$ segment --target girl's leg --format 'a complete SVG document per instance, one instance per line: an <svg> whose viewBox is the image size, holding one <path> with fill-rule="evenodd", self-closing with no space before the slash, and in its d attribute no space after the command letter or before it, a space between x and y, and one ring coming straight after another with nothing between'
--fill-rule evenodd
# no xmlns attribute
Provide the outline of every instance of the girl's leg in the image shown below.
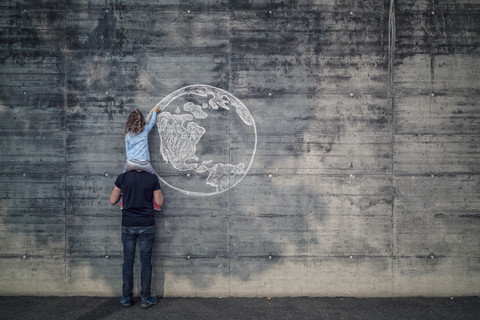
<svg viewBox="0 0 480 320"><path fill-rule="evenodd" d="M131 165L127 162L126 164L125 162L123 173L125 173L129 171L137 169L136 168L136 167Z"/></svg>
<svg viewBox="0 0 480 320"><path fill-rule="evenodd" d="M156 174L155 170L154 169L149 162L148 164L145 168L144 170L152 174Z"/></svg>
<svg viewBox="0 0 480 320"><path fill-rule="evenodd" d="M155 171L148 160L130 160L128 161L127 161L124 167L124 173L129 171L138 169L141 170L148 172L155 175Z"/></svg>

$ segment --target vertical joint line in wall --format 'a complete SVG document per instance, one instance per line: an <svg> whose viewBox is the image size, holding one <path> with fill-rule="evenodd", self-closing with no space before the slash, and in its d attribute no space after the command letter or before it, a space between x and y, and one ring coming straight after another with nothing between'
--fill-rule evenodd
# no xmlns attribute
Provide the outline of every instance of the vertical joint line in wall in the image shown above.
<svg viewBox="0 0 480 320"><path fill-rule="evenodd" d="M67 280L67 258L66 260L67 252L67 182L67 140L67 111L68 107L67 82L67 59L65 54L63 54L63 70L64 74L63 93L63 103L64 107L63 122L63 134L64 156L64 167L63 180L64 186L64 228L64 296L66 296ZM64 15L65 22L64 31L64 52L67 52L67 26L68 10L69 9L65 8Z"/></svg>
<svg viewBox="0 0 480 320"><path fill-rule="evenodd" d="M381 25L383 28L384 24L384 19L385 9L385 5L384 1L381 1ZM380 34L380 38L382 51L384 50L384 32L381 32Z"/></svg>
<svg viewBox="0 0 480 320"><path fill-rule="evenodd" d="M394 105L395 101L394 96L394 65L395 53L396 33L395 10L395 5L394 0L390 0L388 24L388 71L389 75L388 92L388 99L391 115L390 131L391 137L390 145L391 161L391 255L392 259L391 270L392 277L391 288L391 293L394 294L394 267L395 251L396 247L395 240L396 224L394 207L395 209L395 176L394 159L395 153L394 142L395 138L394 131L395 127L394 114Z"/></svg>
<svg viewBox="0 0 480 320"><path fill-rule="evenodd" d="M435 58L435 54L432 49L430 53L430 63L431 77L431 81L430 86L431 92L429 93L434 93L433 88L434 90L434 74Z"/></svg>
<svg viewBox="0 0 480 320"><path fill-rule="evenodd" d="M395 42L396 41L395 36L396 32L395 23L395 19L394 0L390 0L389 16L388 35L388 62L389 84L389 93L388 91L390 103L392 103L393 108L393 87L394 77L393 66L394 62ZM393 112L392 114L392 120L393 118Z"/></svg>
<svg viewBox="0 0 480 320"><path fill-rule="evenodd" d="M394 145L393 147L394 139L394 87L394 70L395 48L395 36L396 32L395 23L395 19L394 0L391 0L390 3L389 14L388 37L388 72L389 76L388 91L388 103L390 104L391 120L390 126L391 134L391 164L392 186L393 188L394 167L393 163L394 153ZM392 194L392 211L393 209L393 204L394 194Z"/></svg>
<svg viewBox="0 0 480 320"><path fill-rule="evenodd" d="M431 47L430 50L430 69L431 73L430 86L430 94L428 114L428 119L427 117L428 124L428 128L429 130L431 125L432 103L433 103L432 98L434 94L434 71L435 59L435 55L434 51Z"/></svg>
<svg viewBox="0 0 480 320"><path fill-rule="evenodd" d="M231 20L233 16L233 12L231 8L229 8L229 16L230 14L228 21L228 32L229 38L227 50L227 62L228 82L228 86L227 90L231 91L232 79L231 57L232 48L231 35Z"/></svg>
<svg viewBox="0 0 480 320"><path fill-rule="evenodd" d="M429 44L430 66L430 70L431 74L430 81L430 94L428 114L427 121L427 126L430 130L431 121L430 120L431 116L432 98L434 95L434 74L435 56L434 43L429 40ZM434 16L435 8L435 4L436 0L431 0L431 11L433 18Z"/></svg>
<svg viewBox="0 0 480 320"><path fill-rule="evenodd" d="M231 200L231 189L228 192L228 207L227 218L228 216L227 225L228 257L228 286L227 284L228 295L231 296L231 261L232 257L231 244L231 214L230 210ZM229 37L227 53L228 90L231 92L232 80L231 55L232 44L231 43L231 20L233 13L230 7L230 17L228 20L228 33ZM229 131L230 147L231 145L231 137L230 133L231 129L231 121L229 127ZM230 152L231 148L229 150L229 160L231 157Z"/></svg>
<svg viewBox="0 0 480 320"><path fill-rule="evenodd" d="M395 48L395 36L396 32L395 23L395 17L394 0L390 0L389 16L388 31L388 71L389 75L388 92L388 101L391 113L390 117L391 121L390 126L391 141L390 146L391 150L391 171L392 203L391 209L392 211L392 216L393 218L394 202L395 197L394 182L394 122L395 124L394 117L394 70ZM393 247L392 250L393 253Z"/></svg>

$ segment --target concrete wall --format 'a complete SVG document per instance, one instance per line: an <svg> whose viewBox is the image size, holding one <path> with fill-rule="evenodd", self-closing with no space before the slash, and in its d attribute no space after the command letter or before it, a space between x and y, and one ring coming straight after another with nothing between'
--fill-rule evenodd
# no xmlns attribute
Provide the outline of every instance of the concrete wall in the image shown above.
<svg viewBox="0 0 480 320"><path fill-rule="evenodd" d="M121 271L120 210L107 204L115 177L124 169L123 127L128 113L138 107L147 114L156 103L175 90L191 84L205 84L224 89L239 98L251 112L256 124L258 142L252 167L239 185L220 194L204 197L188 195L163 185L166 203L162 212L156 216L157 237L154 252L154 294L169 296L329 296L479 295L480 291L480 110L478 95L480 91L480 3L476 0L427 0L169 1L102 1L32 1L8 0L0 2L0 295L120 295ZM203 149L204 156L218 152L215 137L226 139L228 152L238 152L239 133L221 126L210 128L214 138ZM151 133L152 165L162 174L158 133Z"/></svg>

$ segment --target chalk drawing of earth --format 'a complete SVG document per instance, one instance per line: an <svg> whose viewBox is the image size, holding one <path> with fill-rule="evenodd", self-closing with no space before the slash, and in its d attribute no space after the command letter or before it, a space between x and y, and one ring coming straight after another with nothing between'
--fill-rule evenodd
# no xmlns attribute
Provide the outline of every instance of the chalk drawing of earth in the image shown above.
<svg viewBox="0 0 480 320"><path fill-rule="evenodd" d="M160 179L163 183L174 189L190 195L198 196L215 195L226 191L238 184L248 172L252 164L256 152L257 134L254 119L245 105L237 98L228 92L212 86L198 84L181 88L168 95L158 104L161 110L157 118L157 125L160 142L160 151L161 159L159 168L155 168ZM151 118L152 110L147 119Z"/></svg>

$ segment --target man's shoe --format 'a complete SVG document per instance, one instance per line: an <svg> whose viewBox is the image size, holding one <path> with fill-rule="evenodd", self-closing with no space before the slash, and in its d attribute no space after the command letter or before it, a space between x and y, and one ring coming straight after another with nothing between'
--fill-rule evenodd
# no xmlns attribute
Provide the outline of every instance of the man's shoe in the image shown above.
<svg viewBox="0 0 480 320"><path fill-rule="evenodd" d="M150 307L151 306L155 305L159 302L157 298L155 297L149 297L147 300L143 301L142 302L142 308L144 308L145 309Z"/></svg>
<svg viewBox="0 0 480 320"><path fill-rule="evenodd" d="M124 307L126 308L131 307L131 301L123 296L122 296L120 300L120 302L123 306Z"/></svg>

